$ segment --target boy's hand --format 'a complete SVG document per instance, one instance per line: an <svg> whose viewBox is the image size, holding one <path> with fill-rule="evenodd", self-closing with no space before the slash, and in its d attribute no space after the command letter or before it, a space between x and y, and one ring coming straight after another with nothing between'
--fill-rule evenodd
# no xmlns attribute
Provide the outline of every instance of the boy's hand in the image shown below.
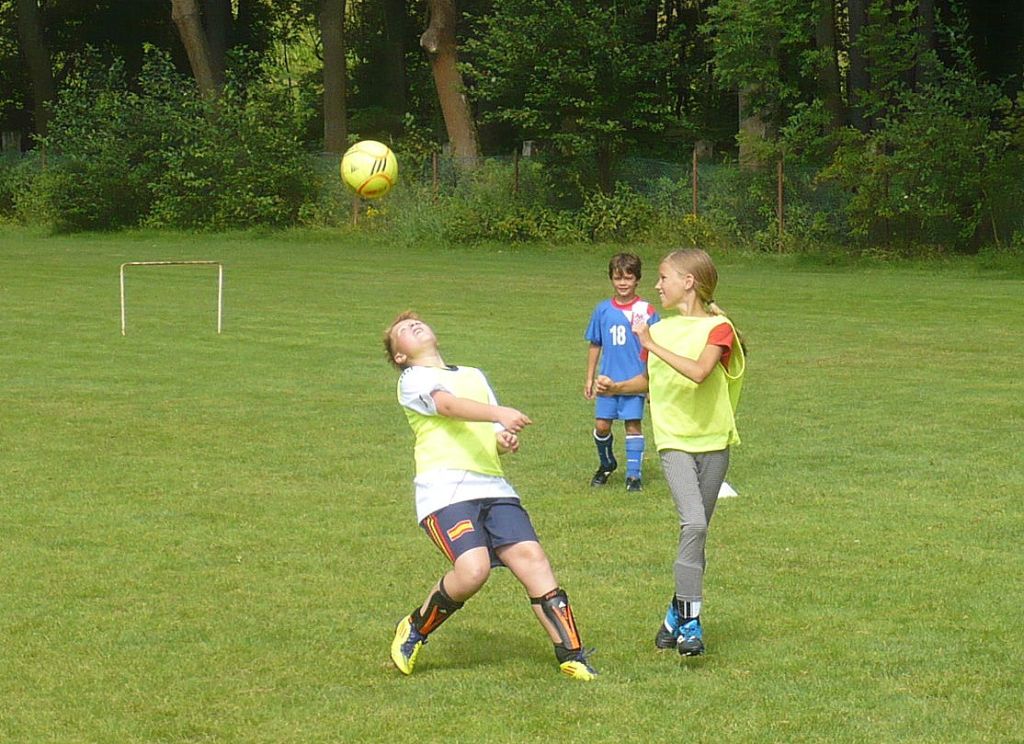
<svg viewBox="0 0 1024 744"><path fill-rule="evenodd" d="M505 429L513 434L516 434L532 422L525 414L515 409L503 406L499 406L495 422L499 424Z"/></svg>
<svg viewBox="0 0 1024 744"><path fill-rule="evenodd" d="M612 388L615 383L611 378L605 375L599 375L594 384L594 389L597 395L605 396L606 395L613 395Z"/></svg>
<svg viewBox="0 0 1024 744"><path fill-rule="evenodd" d="M516 453L519 448L519 443L518 436L507 430L496 432L497 445L499 454Z"/></svg>
<svg viewBox="0 0 1024 744"><path fill-rule="evenodd" d="M583 392L585 399L589 400L593 400L595 396L594 383L594 379L588 379L586 380Z"/></svg>

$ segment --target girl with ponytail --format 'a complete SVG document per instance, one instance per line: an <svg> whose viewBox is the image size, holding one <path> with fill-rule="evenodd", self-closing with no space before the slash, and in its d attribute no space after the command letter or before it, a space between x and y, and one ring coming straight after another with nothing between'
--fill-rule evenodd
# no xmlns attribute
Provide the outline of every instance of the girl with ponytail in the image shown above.
<svg viewBox="0 0 1024 744"><path fill-rule="evenodd" d="M710 255L699 248L672 251L660 262L657 289L663 308L678 312L649 327L641 317L632 327L642 347L649 352L647 372L619 383L602 376L594 383L599 395L649 393L655 442L678 515L680 526L678 549L674 567L674 594L654 640L658 649L676 648L683 657L704 654L701 614L707 531L728 466L730 446L740 443L735 418L745 367L745 349L739 333L714 298L719 276Z"/></svg>

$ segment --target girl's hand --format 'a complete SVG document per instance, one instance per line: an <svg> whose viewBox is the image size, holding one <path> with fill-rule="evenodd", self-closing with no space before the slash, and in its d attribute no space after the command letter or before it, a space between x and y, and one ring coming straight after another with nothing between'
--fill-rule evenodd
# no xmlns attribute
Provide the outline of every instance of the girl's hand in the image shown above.
<svg viewBox="0 0 1024 744"><path fill-rule="evenodd" d="M496 433L497 445L499 454L516 453L519 448L519 443L518 436L507 430L503 430Z"/></svg>
<svg viewBox="0 0 1024 744"><path fill-rule="evenodd" d="M648 348L651 343L651 339L649 331L649 327L646 316L640 315L634 315L632 321L632 331L637 337L642 347Z"/></svg>
<svg viewBox="0 0 1024 744"><path fill-rule="evenodd" d="M597 395L613 395L612 388L615 383L611 378L605 375L599 375L594 382L594 390Z"/></svg>

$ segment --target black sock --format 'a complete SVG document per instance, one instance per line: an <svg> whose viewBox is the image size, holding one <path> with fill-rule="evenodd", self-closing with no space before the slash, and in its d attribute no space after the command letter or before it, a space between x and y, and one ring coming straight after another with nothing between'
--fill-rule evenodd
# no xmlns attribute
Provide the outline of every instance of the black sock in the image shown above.
<svg viewBox="0 0 1024 744"><path fill-rule="evenodd" d="M439 588L431 596L427 603L425 611L418 607L412 614L411 619L412 624L422 635L429 635L456 611L462 607L465 603L457 602L445 593L442 579L439 583Z"/></svg>

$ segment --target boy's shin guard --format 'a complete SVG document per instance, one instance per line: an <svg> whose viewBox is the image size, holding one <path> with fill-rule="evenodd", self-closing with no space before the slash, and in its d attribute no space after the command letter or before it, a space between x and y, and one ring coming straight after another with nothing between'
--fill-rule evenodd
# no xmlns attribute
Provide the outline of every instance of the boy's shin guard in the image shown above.
<svg viewBox="0 0 1024 744"><path fill-rule="evenodd" d="M412 614L412 622L419 632L425 635L429 635L456 611L465 604L454 600L444 591L443 578L439 583L439 588L430 596L425 609L419 608Z"/></svg>
<svg viewBox="0 0 1024 744"><path fill-rule="evenodd" d="M554 627L559 636L561 644L567 650L578 649L582 646L572 611L567 595L563 589L557 588L539 598L531 598L531 604L540 606L544 615Z"/></svg>

